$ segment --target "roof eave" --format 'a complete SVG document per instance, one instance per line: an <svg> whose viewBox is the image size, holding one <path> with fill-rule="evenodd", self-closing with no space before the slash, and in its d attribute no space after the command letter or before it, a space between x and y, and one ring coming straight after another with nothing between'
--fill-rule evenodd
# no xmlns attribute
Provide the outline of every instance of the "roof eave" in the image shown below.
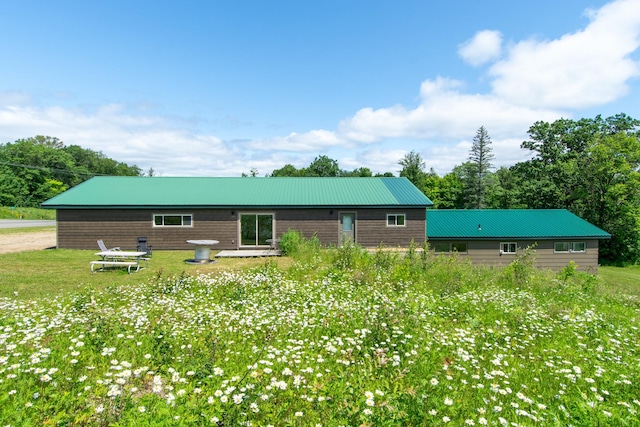
<svg viewBox="0 0 640 427"><path fill-rule="evenodd" d="M342 204L320 205L244 205L240 204L228 205L163 205L155 204L153 205L41 205L42 208L53 209L154 209L326 209L334 209L338 208L351 209L404 209L408 208L415 209L426 209L427 205L422 204L418 205L401 204L395 205L356 205Z"/></svg>
<svg viewBox="0 0 640 427"><path fill-rule="evenodd" d="M592 235L570 236L487 236L483 237L473 236L427 236L427 238L433 240L480 240L484 241L499 240L546 240L569 239L610 239L612 235Z"/></svg>

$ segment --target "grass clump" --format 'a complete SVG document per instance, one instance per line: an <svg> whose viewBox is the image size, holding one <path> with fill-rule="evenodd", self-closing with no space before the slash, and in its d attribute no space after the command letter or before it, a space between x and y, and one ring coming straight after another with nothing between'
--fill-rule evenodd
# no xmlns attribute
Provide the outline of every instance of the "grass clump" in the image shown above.
<svg viewBox="0 0 640 427"><path fill-rule="evenodd" d="M40 299L0 298L0 328L4 352L0 357L0 422L13 425L255 425L327 426L352 425L494 425L547 426L636 425L640 408L637 392L640 379L639 308L600 290L602 283L569 268L559 274L529 269L520 277L513 270L472 266L462 258L439 256L415 248L405 252L347 247L298 251L286 269L272 259L247 269L180 272L157 271L136 282L82 290ZM597 286L584 286L593 279Z"/></svg>

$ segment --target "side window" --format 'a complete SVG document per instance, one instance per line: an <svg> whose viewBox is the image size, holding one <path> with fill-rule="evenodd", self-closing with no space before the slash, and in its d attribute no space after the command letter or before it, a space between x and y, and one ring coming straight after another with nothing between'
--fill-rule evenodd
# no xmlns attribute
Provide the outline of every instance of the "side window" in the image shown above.
<svg viewBox="0 0 640 427"><path fill-rule="evenodd" d="M392 227L404 227L406 218L405 214L387 214L387 226Z"/></svg>
<svg viewBox="0 0 640 427"><path fill-rule="evenodd" d="M502 242L500 245L500 253L503 254L515 254L517 249L517 245L516 242Z"/></svg>
<svg viewBox="0 0 640 427"><path fill-rule="evenodd" d="M571 251L575 253L575 252L580 253L586 252L586 243L584 242L572 242L572 244Z"/></svg>
<svg viewBox="0 0 640 427"><path fill-rule="evenodd" d="M452 251L455 252L462 253L466 253L467 251L467 243L465 242L455 242L453 243L452 244Z"/></svg>
<svg viewBox="0 0 640 427"><path fill-rule="evenodd" d="M450 243L446 242L434 242L433 245L434 251L437 252L443 253L444 252L450 252Z"/></svg>
<svg viewBox="0 0 640 427"><path fill-rule="evenodd" d="M192 227L192 214L153 214L153 227Z"/></svg>
<svg viewBox="0 0 640 427"><path fill-rule="evenodd" d="M554 252L559 253L569 253L567 252L576 253L582 253L586 252L586 242L554 242Z"/></svg>

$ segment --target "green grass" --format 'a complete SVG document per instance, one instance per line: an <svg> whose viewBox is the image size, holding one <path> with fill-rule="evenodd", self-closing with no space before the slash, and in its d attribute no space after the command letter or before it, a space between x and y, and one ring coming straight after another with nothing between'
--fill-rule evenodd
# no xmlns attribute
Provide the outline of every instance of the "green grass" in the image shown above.
<svg viewBox="0 0 640 427"><path fill-rule="evenodd" d="M599 283L598 290L601 295L609 295L615 298L632 298L640 300L640 266L619 267L598 267L598 273Z"/></svg>
<svg viewBox="0 0 640 427"><path fill-rule="evenodd" d="M56 211L49 209L32 208L16 207L0 207L0 219L14 219L37 220L56 220Z"/></svg>
<svg viewBox="0 0 640 427"><path fill-rule="evenodd" d="M193 257L193 251L169 251L155 250L149 262L149 267L128 275L126 269L113 269L91 273L89 262L100 258L95 256L96 250L83 250L53 249L51 250L33 251L5 254L0 254L0 275L2 282L0 289L0 297L16 297L24 299L51 297L88 288L100 290L113 285L133 286L157 276L178 276L182 274L192 275L227 270L243 269L262 265L265 261L260 258L232 259L220 259L215 263L207 265L188 265L184 261ZM286 265L290 260L283 259L278 262Z"/></svg>
<svg viewBox="0 0 640 427"><path fill-rule="evenodd" d="M598 269L598 274L602 281L604 282L611 292L619 292L640 297L640 266L616 267L605 266Z"/></svg>
<svg viewBox="0 0 640 427"><path fill-rule="evenodd" d="M8 298L0 298L0 425L154 426L185 425L239 426L419 426L423 425L636 426L640 409L640 301L637 282L624 272L603 267L600 279L568 268L560 274L534 269L526 255L502 270L473 266L463 260L417 253L366 252L352 246L341 249L319 249L312 244L283 259L223 260L207 267L183 264L193 251L154 251L151 268L131 275L121 272L89 273L94 251L50 250L0 256L0 273Z"/></svg>

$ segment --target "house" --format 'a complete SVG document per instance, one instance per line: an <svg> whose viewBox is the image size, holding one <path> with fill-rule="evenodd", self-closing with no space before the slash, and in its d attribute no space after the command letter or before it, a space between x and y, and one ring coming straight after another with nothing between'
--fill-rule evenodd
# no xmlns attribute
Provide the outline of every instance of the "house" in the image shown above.
<svg viewBox="0 0 640 427"><path fill-rule="evenodd" d="M599 240L612 237L608 233L564 209L546 209L536 210L514 209L512 210L427 210L427 239L431 248L437 253L457 253L470 259L473 263L489 265L506 265L512 262L518 252L527 247L535 245L535 257L537 266L558 271L574 260L579 269L597 273Z"/></svg>
<svg viewBox="0 0 640 427"><path fill-rule="evenodd" d="M317 236L323 245L338 245L347 238L364 247L387 246L409 246L412 240L419 244L426 240L425 210L433 203L406 178L276 178L241 177L233 178L209 177L94 177L43 203L41 207L57 209L57 248L94 249L97 239L103 239L107 245L134 248L138 237L145 236L154 249L192 249L187 240L208 239L220 241L214 249L255 249L269 246L268 240L279 237L290 229L299 231L306 237Z"/></svg>

